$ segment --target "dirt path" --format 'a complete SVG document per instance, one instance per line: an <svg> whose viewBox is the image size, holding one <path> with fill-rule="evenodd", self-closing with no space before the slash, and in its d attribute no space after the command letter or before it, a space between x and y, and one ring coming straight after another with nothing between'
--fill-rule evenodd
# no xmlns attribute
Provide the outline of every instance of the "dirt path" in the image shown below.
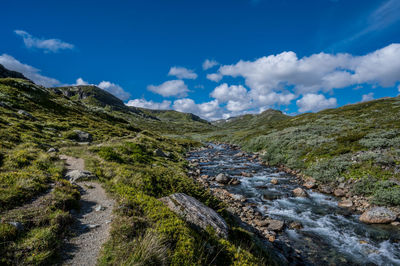
<svg viewBox="0 0 400 266"><path fill-rule="evenodd" d="M110 225L112 218L112 210L115 202L107 196L105 191L99 183L91 181L76 182L79 185L81 194L81 208L79 213L73 213L73 215L76 219L76 222L73 227L74 238L70 239L65 248L63 256L64 260L63 265L96 265L100 249L107 239L109 235ZM69 170L84 170L84 160L63 155L59 157L66 161L68 171Z"/></svg>

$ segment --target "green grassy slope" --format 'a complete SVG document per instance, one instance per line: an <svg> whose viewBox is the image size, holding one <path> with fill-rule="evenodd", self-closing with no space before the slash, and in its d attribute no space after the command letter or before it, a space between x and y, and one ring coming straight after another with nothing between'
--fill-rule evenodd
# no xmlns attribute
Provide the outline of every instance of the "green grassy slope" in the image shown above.
<svg viewBox="0 0 400 266"><path fill-rule="evenodd" d="M370 198L371 202L383 205L400 205L399 167L400 159L400 122L398 118L400 114L400 97L375 100L368 102L350 105L335 109L326 110L316 113L303 114L298 116L266 121L257 115L248 120L245 116L232 122L219 125L219 129L209 136L210 139L226 141L242 145L245 149L256 151L262 151L266 160L273 165L284 165L290 168L299 170L303 173L314 178L321 183L333 183L342 178L359 180L353 188L353 194L363 195ZM254 127L254 120L258 124Z"/></svg>
<svg viewBox="0 0 400 266"><path fill-rule="evenodd" d="M239 228L226 210L225 206L186 175L187 164L183 152L199 143L186 139L184 134L209 131L213 126L198 119L174 113L161 114L159 118L138 110L124 107L109 95L90 86L76 89L85 93L85 97L74 95L68 97L56 90L44 88L22 79L0 78L0 265L23 265L27 264L46 265L56 262L64 238L69 234L68 228L72 221L70 211L79 207L79 192L76 186L63 179L64 163L58 159L58 154L64 154L84 158L86 167L97 176L117 202L111 235L99 261L102 265L116 264L191 265L215 264L224 265L240 264L245 265L263 264L269 261L269 253L256 245L252 234ZM219 212L229 223L231 233L228 240L219 239L211 232L197 231L156 199L176 192L184 192L198 199ZM76 142L77 136L74 130L89 132L94 136L91 145L81 145ZM48 191L51 187L55 188L40 205L21 208L32 199ZM169 157L158 157L153 152L157 147L168 153ZM48 153L50 147L59 148L59 153ZM9 222L19 222L23 227L18 229ZM179 138L172 138L165 135L179 135ZM161 119L163 115L170 117Z"/></svg>

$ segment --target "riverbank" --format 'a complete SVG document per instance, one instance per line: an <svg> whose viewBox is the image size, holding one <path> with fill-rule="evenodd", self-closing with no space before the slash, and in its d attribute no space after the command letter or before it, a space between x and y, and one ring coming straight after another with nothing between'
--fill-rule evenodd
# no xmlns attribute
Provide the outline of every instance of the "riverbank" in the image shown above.
<svg viewBox="0 0 400 266"><path fill-rule="evenodd" d="M306 263L321 265L328 263L335 265L346 262L348 265L357 264L364 259L373 264L385 263L388 265L400 263L400 255L396 249L400 249L400 233L398 227L390 225L366 225L358 221L359 216L353 212L358 210L337 207L341 200L333 195L336 188L328 195L317 192L321 189L316 183L311 189L303 186L313 180L300 178L298 175L286 174L291 169L273 168L265 165L258 154L251 154L240 151L238 146L223 145L212 145L190 153L188 158L192 167L188 174L229 206L229 210L245 223L256 229L262 237L269 240L273 245L287 251L285 257L294 257L302 260ZM300 193L296 198L294 190L306 192L307 197L302 197Z"/></svg>

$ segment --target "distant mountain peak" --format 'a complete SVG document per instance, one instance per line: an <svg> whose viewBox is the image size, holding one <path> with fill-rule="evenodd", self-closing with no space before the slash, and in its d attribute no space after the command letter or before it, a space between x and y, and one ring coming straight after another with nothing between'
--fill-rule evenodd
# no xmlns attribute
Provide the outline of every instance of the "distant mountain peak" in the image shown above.
<svg viewBox="0 0 400 266"><path fill-rule="evenodd" d="M15 71L10 70L6 68L1 64L0 65L0 78L16 78L28 80L30 81L29 79L25 77L22 73Z"/></svg>

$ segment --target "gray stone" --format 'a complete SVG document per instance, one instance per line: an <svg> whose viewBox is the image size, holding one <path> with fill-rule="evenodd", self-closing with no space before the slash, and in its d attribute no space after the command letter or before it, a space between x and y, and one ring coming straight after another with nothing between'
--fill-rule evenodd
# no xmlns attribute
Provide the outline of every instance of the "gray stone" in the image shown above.
<svg viewBox="0 0 400 266"><path fill-rule="evenodd" d="M75 134L76 132L77 137L77 141L80 142L91 142L92 140L92 135L90 133L79 130L74 130Z"/></svg>
<svg viewBox="0 0 400 266"><path fill-rule="evenodd" d="M169 157L169 154L165 153L162 149L157 148L157 149L153 151L155 152L153 152L155 156L162 157Z"/></svg>
<svg viewBox="0 0 400 266"><path fill-rule="evenodd" d="M19 114L24 116L30 119L35 119L35 117L31 114L28 112L24 110L19 110L18 113Z"/></svg>
<svg viewBox="0 0 400 266"><path fill-rule="evenodd" d="M18 231L22 231L24 228L22 224L23 223L17 222L12 221L7 223L15 227Z"/></svg>
<svg viewBox="0 0 400 266"><path fill-rule="evenodd" d="M98 211L102 211L106 209L104 206L100 205L98 205L97 207L96 205L95 211L100 212Z"/></svg>
<svg viewBox="0 0 400 266"><path fill-rule="evenodd" d="M75 182L83 180L91 179L95 178L95 174L94 176L90 171L80 170L71 170L66 173L65 177L71 181L71 182Z"/></svg>
<svg viewBox="0 0 400 266"><path fill-rule="evenodd" d="M213 228L218 235L224 238L228 238L228 227L226 223L222 217L217 214L214 210L206 206L197 200L183 193L176 193L169 196L160 199L166 206L174 212L183 217L187 222L205 230L210 226Z"/></svg>
<svg viewBox="0 0 400 266"><path fill-rule="evenodd" d="M53 147L51 148L46 152L49 153L53 153L58 152L58 149Z"/></svg>
<svg viewBox="0 0 400 266"><path fill-rule="evenodd" d="M390 223L396 220L396 216L393 212L388 209L384 207L375 207L368 210L361 215L359 219L362 222L370 224L383 224Z"/></svg>
<svg viewBox="0 0 400 266"><path fill-rule="evenodd" d="M217 175L215 179L215 181L221 184L228 184L231 178L226 175L222 173L221 173Z"/></svg>
<svg viewBox="0 0 400 266"><path fill-rule="evenodd" d="M268 229L274 231L280 231L282 230L284 226L284 222L279 220L270 220L268 225Z"/></svg>

